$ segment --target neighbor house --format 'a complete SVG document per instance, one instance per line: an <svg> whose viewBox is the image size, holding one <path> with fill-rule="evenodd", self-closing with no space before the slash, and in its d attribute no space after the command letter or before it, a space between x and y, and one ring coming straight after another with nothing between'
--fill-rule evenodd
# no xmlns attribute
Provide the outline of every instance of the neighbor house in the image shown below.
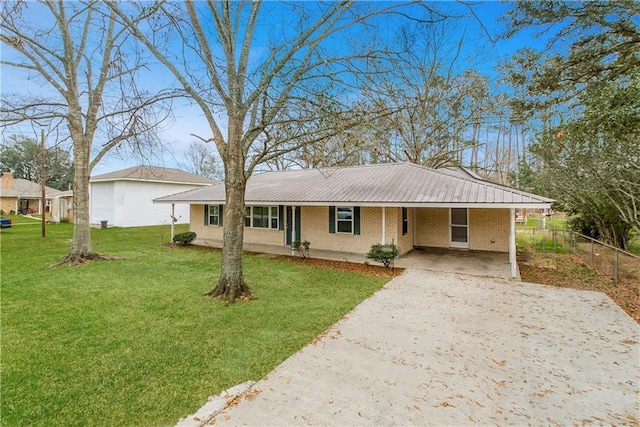
<svg viewBox="0 0 640 427"><path fill-rule="evenodd" d="M0 210L7 214L40 214L45 213L47 219L55 222L68 221L73 221L73 191L62 191L49 187L45 186L45 196L44 205L42 202L42 188L40 183L36 183L22 178L14 178L12 172L3 172L1 177L0 194Z"/></svg>
<svg viewBox="0 0 640 427"><path fill-rule="evenodd" d="M552 200L486 181L466 170L433 169L409 163L389 163L375 165L269 172L254 175L248 180L246 193L245 242L275 245L291 245L292 241L309 241L312 248L351 253L366 254L374 243L396 243L401 255L419 247L430 247L502 252L508 253L513 275L516 276L515 257L515 222L517 209L550 207ZM223 182L214 185L157 199L155 203L189 204L191 212L190 230L196 232L198 242L221 242L224 218L225 190Z"/></svg>
<svg viewBox="0 0 640 427"><path fill-rule="evenodd" d="M190 216L189 206L179 206L173 212L165 206L153 204L152 199L183 191L210 185L216 181L177 169L148 166L138 166L90 177L90 211L91 223L96 224L106 221L110 225L125 227L168 224L175 218L175 223L188 223Z"/></svg>

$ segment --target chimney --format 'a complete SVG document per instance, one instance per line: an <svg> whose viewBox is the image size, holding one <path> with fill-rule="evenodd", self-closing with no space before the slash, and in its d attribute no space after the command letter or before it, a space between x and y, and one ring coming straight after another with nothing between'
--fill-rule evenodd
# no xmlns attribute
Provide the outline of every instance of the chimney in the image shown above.
<svg viewBox="0 0 640 427"><path fill-rule="evenodd" d="M1 188L4 190L12 190L14 189L13 182L13 176L12 172L3 172L1 178Z"/></svg>

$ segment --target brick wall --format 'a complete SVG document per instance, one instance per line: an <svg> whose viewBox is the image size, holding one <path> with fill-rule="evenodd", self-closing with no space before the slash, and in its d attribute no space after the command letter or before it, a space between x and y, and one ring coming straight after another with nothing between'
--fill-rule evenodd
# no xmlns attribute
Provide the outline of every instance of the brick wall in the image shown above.
<svg viewBox="0 0 640 427"><path fill-rule="evenodd" d="M469 249L487 251L508 252L509 246L509 236L510 228L509 209L470 208L468 212L469 234ZM450 223L449 208L417 208L416 213L416 246L450 248Z"/></svg>
<svg viewBox="0 0 640 427"><path fill-rule="evenodd" d="M441 208L416 208L416 246L446 248L450 247L449 225L449 209Z"/></svg>
<svg viewBox="0 0 640 427"><path fill-rule="evenodd" d="M190 205L190 215L191 221L190 226L190 230L196 233L198 239L212 240L222 242L223 238L223 227L217 226L204 226L204 205ZM244 242L251 243L273 245L284 245L284 231L280 230L271 229L249 228L245 228L244 235Z"/></svg>
<svg viewBox="0 0 640 427"><path fill-rule="evenodd" d="M17 212L17 198L13 197L2 197L4 198L0 198L0 210L4 211L7 215L8 214L12 211Z"/></svg>
<svg viewBox="0 0 640 427"><path fill-rule="evenodd" d="M302 206L301 211L301 241L308 240L311 244L311 248L356 253L367 253L372 245L382 241L382 209L377 207L362 207L360 214L360 235L333 233L329 233L328 220L329 210L327 206ZM486 251L509 252L509 209L469 209L469 249ZM416 246L450 248L449 208L415 208ZM408 213L408 235L402 236L402 208L386 208L386 243L396 242L401 253L406 253L413 248L414 215L411 208ZM191 205L191 231L196 232L198 239L222 241L222 227L212 226L204 226L204 205ZM248 243L258 243L274 245L284 245L284 231L279 230L246 228L244 240Z"/></svg>
<svg viewBox="0 0 640 427"><path fill-rule="evenodd" d="M509 209L469 209L469 241L470 249L486 251L509 252L510 217L510 213Z"/></svg>

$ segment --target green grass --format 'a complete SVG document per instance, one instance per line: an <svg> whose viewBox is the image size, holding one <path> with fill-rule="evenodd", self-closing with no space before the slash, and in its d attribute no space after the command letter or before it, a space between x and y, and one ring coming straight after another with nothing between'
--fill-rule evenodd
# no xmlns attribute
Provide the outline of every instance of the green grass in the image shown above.
<svg viewBox="0 0 640 427"><path fill-rule="evenodd" d="M522 251L525 244L530 244L537 252L544 252L567 253L571 251L570 247L571 243L567 240L565 241L566 247L563 245L562 236L557 234L554 242L553 236L544 236L540 233L536 234L532 233L521 232L516 234L516 244L520 252Z"/></svg>
<svg viewBox="0 0 640 427"><path fill-rule="evenodd" d="M15 225L34 225L41 224L41 221L37 219L29 218L25 217L21 215L2 215L3 218L11 218L12 220L12 224Z"/></svg>
<svg viewBox="0 0 640 427"><path fill-rule="evenodd" d="M330 270L249 255L245 257L245 276L258 300L225 306L221 302L203 298L202 294L211 288L219 274L220 251L197 248L171 248L160 245L169 239L169 226L156 227L96 229L92 231L94 251L125 258L119 261L94 262L73 268L66 266L50 269L50 265L67 253L72 233L71 224L48 225L46 238L39 237L40 227L15 227L0 231L1 257L1 345L2 425L173 425L180 418L194 412L213 394L248 380L258 380L340 318L384 283L383 279Z"/></svg>

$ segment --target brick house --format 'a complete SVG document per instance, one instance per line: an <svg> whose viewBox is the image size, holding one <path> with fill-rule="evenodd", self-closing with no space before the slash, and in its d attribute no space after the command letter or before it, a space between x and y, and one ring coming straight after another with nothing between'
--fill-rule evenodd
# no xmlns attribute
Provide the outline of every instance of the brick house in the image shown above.
<svg viewBox="0 0 640 427"><path fill-rule="evenodd" d="M0 183L0 210L6 214L41 214L44 212L48 220L55 222L68 221L73 221L73 191L62 191L49 187L45 187L45 200L43 205L41 184L20 178L14 178L12 172L2 172Z"/></svg>
<svg viewBox="0 0 640 427"><path fill-rule="evenodd" d="M483 180L473 173L460 169L433 169L409 163L389 163L374 165L268 172L254 175L248 180L246 195L245 242L286 246L297 240L310 242L313 249L365 254L376 243L395 243L402 254L421 247L451 248L508 253L515 277L515 228L516 210L530 208L549 208L553 200ZM208 241L221 242L224 218L225 190L223 183L156 199L155 203L190 204L190 230L196 232L199 242L204 245Z"/></svg>

